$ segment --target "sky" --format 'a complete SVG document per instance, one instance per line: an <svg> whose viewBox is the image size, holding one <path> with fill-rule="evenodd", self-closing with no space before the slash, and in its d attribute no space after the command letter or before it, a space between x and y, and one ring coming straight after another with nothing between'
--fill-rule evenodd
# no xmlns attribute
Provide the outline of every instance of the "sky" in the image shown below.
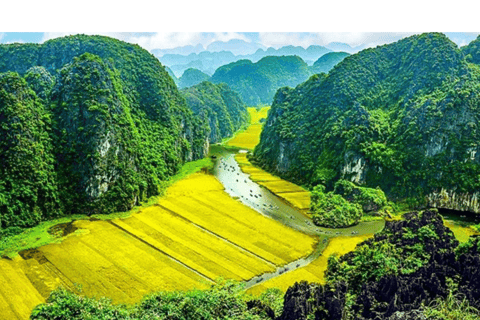
<svg viewBox="0 0 480 320"><path fill-rule="evenodd" d="M68 2L57 0L23 0L3 3L0 15L0 43L27 42L41 43L52 38L77 33L105 35L139 45L148 50L173 48L180 46L201 44L205 47L212 42L239 39L249 42L256 42L268 47L278 48L285 45L308 46L313 44L326 45L331 42L346 43L353 47L363 45L370 47L396 41L407 36L424 32L443 32L460 46L466 45L480 33L478 21L479 1L467 0L457 0L453 3L427 0L404 0L400 1L360 0L324 1L298 0L285 2L269 0L244 0L240 1L202 0L163 1L159 0L141 0L117 2L97 0L83 0L79 2Z"/></svg>
<svg viewBox="0 0 480 320"><path fill-rule="evenodd" d="M288 45L301 46L305 48L311 45L327 45L332 42L338 42L345 43L353 47L363 45L371 47L393 42L419 32L300 32L195 32L156 32L146 33L114 32L84 32L88 34L99 34L113 37L128 42L137 44L150 51L154 49L166 49L189 45L201 44L205 48L214 41L227 41L235 39L259 43L267 47L277 48ZM0 42L5 44L17 42L24 43L42 43L47 40L73 34L77 32L5 32L0 34ZM447 36L459 46L465 45L476 38L480 32L445 32Z"/></svg>

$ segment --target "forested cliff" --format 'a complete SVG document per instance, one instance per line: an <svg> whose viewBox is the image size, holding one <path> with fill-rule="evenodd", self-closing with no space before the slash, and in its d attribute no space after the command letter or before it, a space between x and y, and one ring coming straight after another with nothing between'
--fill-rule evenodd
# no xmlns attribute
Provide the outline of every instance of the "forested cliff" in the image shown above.
<svg viewBox="0 0 480 320"><path fill-rule="evenodd" d="M255 151L255 157L260 164L297 182L312 186L322 183L331 189L338 179L343 178L371 187L381 187L391 199L413 198L420 203L429 202L433 206L469 211L480 212L479 196L480 184L480 132L477 127L480 119L480 76L478 38L467 47L459 48L443 34L431 33L409 37L392 44L364 50L357 54L347 57L327 74L315 75L294 89L284 88L277 91L260 142Z"/></svg>
<svg viewBox="0 0 480 320"><path fill-rule="evenodd" d="M3 178L0 185L0 228L32 225L48 217L78 212L87 213L104 213L127 210L140 201L158 193L161 182L176 172L184 162L201 158L208 152L207 129L204 122L190 110L171 77L155 57L139 46L106 37L78 35L48 41L42 44L20 44L0 45L0 162L4 165L0 168Z"/></svg>

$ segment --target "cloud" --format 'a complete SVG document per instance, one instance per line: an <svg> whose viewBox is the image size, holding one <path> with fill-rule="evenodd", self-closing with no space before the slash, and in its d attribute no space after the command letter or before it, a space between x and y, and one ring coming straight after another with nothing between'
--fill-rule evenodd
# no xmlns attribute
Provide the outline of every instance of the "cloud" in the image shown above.
<svg viewBox="0 0 480 320"><path fill-rule="evenodd" d="M98 32L94 33L90 32L86 32L82 34L94 35L93 34L108 36L131 43L137 44L150 51L154 49L168 49L182 46L202 44L205 47L215 41L223 41L225 42L234 39L240 39L248 42L252 41L244 34L236 32L219 32L211 33L189 32L167 32L145 33L132 33ZM82 33L80 32L46 32L43 36L42 42L55 38Z"/></svg>
<svg viewBox="0 0 480 320"><path fill-rule="evenodd" d="M0 44L4 36L4 33L0 33Z"/></svg>
<svg viewBox="0 0 480 320"><path fill-rule="evenodd" d="M274 32L259 32L259 42L267 47L271 47L278 48L286 45L290 45L306 47L313 44L321 44L318 38L315 34L311 33L290 33L284 32L280 33Z"/></svg>
<svg viewBox="0 0 480 320"><path fill-rule="evenodd" d="M288 44L305 47L305 48L311 45L327 45L332 42L338 42L345 43L353 47L363 44L368 47L380 45L396 41L404 37L415 34L416 33L374 32L329 32L307 33L275 33L267 32L265 33L260 33L259 37L262 44L268 47L271 46L277 48Z"/></svg>

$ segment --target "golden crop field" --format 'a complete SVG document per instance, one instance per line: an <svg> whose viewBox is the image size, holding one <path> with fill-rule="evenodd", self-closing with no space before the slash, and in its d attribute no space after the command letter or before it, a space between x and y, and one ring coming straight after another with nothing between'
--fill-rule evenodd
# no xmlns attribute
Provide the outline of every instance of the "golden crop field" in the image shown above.
<svg viewBox="0 0 480 320"><path fill-rule="evenodd" d="M310 208L310 192L295 184L282 179L267 172L260 168L256 167L249 162L245 153L237 153L235 158L244 173L250 174L250 179L258 184L263 186L282 199L289 203L294 207L304 212Z"/></svg>
<svg viewBox="0 0 480 320"><path fill-rule="evenodd" d="M242 280L247 280L257 275L274 271L276 267L310 254L316 243L316 238L298 232L260 214L230 197L216 178L205 173L197 173L175 183L167 191L167 195L156 204L146 208L128 218L105 221L77 220L73 225L85 231L68 237L62 242L43 246L13 260L0 259L0 319L26 319L35 305L45 301L51 291L60 285L91 297L107 296L115 303L136 303L147 293L164 290L185 290L195 288L205 288L219 278Z"/></svg>
<svg viewBox="0 0 480 320"><path fill-rule="evenodd" d="M328 265L328 257L334 254L343 255L355 249L356 245L373 236L373 234L362 235L349 237L345 236L341 236L331 239L325 250L323 251L321 256L306 266L283 274L275 278L266 281L247 290L247 292L256 295L261 294L265 289L272 288L278 288L285 292L292 285L303 280L323 284L325 283L324 274Z"/></svg>
<svg viewBox="0 0 480 320"><path fill-rule="evenodd" d="M444 222L445 226L449 228L454 234L456 239L460 242L467 242L472 235L478 235L479 233L473 229L469 227L464 227L454 222L455 221L444 220Z"/></svg>
<svg viewBox="0 0 480 320"><path fill-rule="evenodd" d="M264 107L259 110L255 108L250 107L248 110L250 117L250 125L247 129L242 132L237 133L235 136L226 143L229 146L235 146L240 147L246 149L253 150L260 140L260 136L262 129L262 125L259 121L263 118L267 118L269 107Z"/></svg>

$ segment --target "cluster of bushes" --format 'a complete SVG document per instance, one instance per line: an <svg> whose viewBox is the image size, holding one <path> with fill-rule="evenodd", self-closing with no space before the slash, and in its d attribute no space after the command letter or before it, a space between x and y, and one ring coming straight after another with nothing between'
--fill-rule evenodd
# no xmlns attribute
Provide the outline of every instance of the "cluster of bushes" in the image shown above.
<svg viewBox="0 0 480 320"><path fill-rule="evenodd" d="M223 281L207 290L201 290L161 292L148 295L138 304L131 306L112 304L110 300L104 298L100 299L89 298L63 289L58 289L52 292L46 303L38 306L33 310L30 319L35 320L41 320L53 319L57 320L114 319L138 319L201 320L240 320L262 320L273 319L281 313L283 293L277 289L270 289L266 291L258 298L254 298L245 293L241 284L229 281Z"/></svg>
<svg viewBox="0 0 480 320"><path fill-rule="evenodd" d="M314 223L320 226L335 228L336 227L345 227L357 224L365 213L383 214L384 209L387 205L387 200L383 190L357 186L352 182L344 180L339 180L335 185L333 191L327 192L325 186L319 184L313 188L311 195L311 207L310 209Z"/></svg>

